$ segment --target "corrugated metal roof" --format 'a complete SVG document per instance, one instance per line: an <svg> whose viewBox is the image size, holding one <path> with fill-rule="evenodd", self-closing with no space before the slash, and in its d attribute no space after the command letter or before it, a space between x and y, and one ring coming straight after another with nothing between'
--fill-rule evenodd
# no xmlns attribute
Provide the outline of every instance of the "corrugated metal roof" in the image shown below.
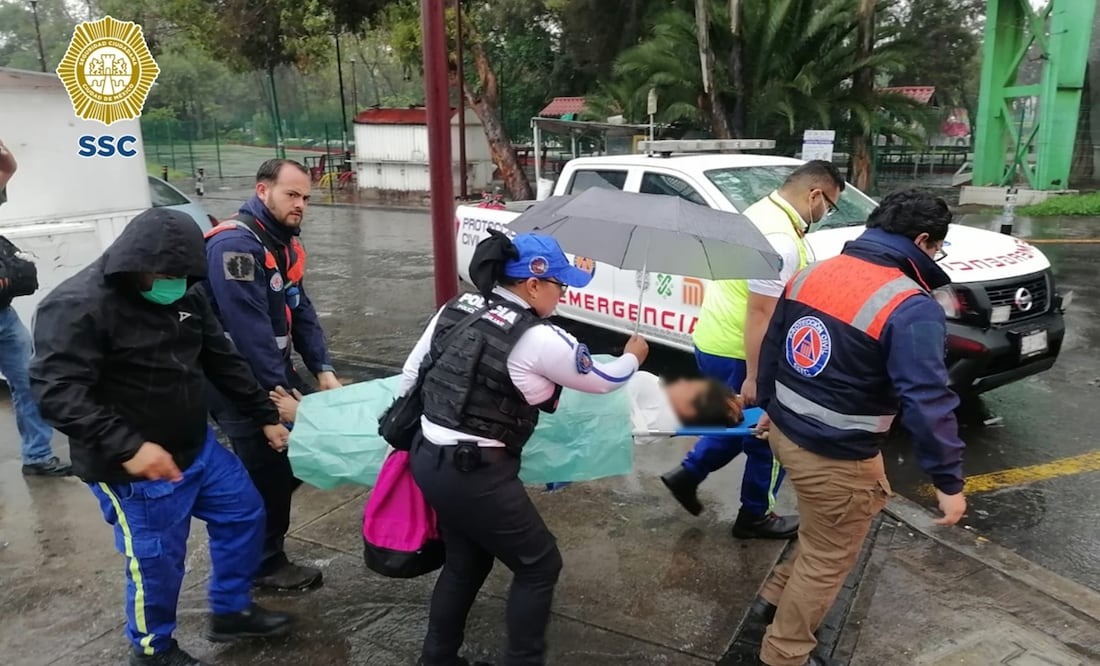
<svg viewBox="0 0 1100 666"><path fill-rule="evenodd" d="M556 97L544 108L539 112L539 116L548 117L559 117L569 114L577 114L582 113L586 110L585 99L582 97Z"/></svg>
<svg viewBox="0 0 1100 666"><path fill-rule="evenodd" d="M880 92L892 93L904 95L921 104L927 104L931 101L936 89L932 86L901 86L899 87L888 87L879 89Z"/></svg>
<svg viewBox="0 0 1100 666"><path fill-rule="evenodd" d="M423 107L410 107L406 108L372 108L361 112L354 118L354 123L359 124L394 125L427 125L427 110ZM451 116L453 117L457 109L451 108Z"/></svg>

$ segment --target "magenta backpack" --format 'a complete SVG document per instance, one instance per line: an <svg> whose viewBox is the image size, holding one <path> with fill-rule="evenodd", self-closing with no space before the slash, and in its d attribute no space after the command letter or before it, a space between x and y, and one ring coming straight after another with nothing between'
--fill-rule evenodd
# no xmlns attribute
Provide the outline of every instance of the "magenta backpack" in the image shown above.
<svg viewBox="0 0 1100 666"><path fill-rule="evenodd" d="M443 565L445 558L444 546L437 529L435 512L427 502L415 482L410 468L409 453L405 451L393 451L384 462L375 485L365 505L363 522L364 556L368 568L384 576L398 578L412 578L434 571Z"/></svg>

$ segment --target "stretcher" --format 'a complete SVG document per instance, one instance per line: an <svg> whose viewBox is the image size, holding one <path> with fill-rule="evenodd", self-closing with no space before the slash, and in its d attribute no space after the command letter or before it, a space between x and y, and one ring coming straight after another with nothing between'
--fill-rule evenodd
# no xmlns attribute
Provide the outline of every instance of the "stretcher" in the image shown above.
<svg viewBox="0 0 1100 666"><path fill-rule="evenodd" d="M653 437L658 437L662 436L671 437L689 436L694 437L712 436L731 437L739 437L754 436L758 434L757 425L763 415L763 410L759 408L748 408L743 413L744 419L741 425L734 427L685 427L675 430L657 430L651 429L633 430L632 435L636 437L648 436Z"/></svg>

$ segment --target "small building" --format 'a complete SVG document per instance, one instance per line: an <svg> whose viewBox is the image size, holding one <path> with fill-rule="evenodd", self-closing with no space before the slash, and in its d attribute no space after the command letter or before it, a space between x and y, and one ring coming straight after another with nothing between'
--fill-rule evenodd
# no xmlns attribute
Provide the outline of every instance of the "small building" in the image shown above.
<svg viewBox="0 0 1100 666"><path fill-rule="evenodd" d="M404 108L372 108L361 112L354 118L355 160L358 188L369 196L390 201L417 200L430 193L427 115L425 107ZM471 109L465 110L468 191L473 192L489 188L495 168L481 121ZM456 197L461 191L459 154L459 118L457 109L452 109L451 130L452 170Z"/></svg>

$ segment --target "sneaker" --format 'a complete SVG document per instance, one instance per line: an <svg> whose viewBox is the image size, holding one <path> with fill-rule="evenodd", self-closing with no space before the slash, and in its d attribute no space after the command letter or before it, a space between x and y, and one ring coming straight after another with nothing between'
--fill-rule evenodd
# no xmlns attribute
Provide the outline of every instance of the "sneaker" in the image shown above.
<svg viewBox="0 0 1100 666"><path fill-rule="evenodd" d="M176 641L172 639L171 646L168 650L151 655L140 654L131 650L129 661L129 666L209 666L206 662L202 662L181 649Z"/></svg>
<svg viewBox="0 0 1100 666"><path fill-rule="evenodd" d="M762 517L749 514L742 509L739 514L732 528L732 534L734 538L743 539L775 539L782 540L795 538L798 532L799 524L799 516L780 516L774 513L770 513Z"/></svg>
<svg viewBox="0 0 1100 666"><path fill-rule="evenodd" d="M319 569L308 567L286 562L269 573L256 577L252 583L255 588L265 591L290 592L304 591L320 587L323 583L323 575Z"/></svg>
<svg viewBox="0 0 1100 666"><path fill-rule="evenodd" d="M71 465L61 463L57 457L53 457L48 460L40 463L26 464L22 465L22 475L29 476L66 477L72 475Z"/></svg>
<svg viewBox="0 0 1100 666"><path fill-rule="evenodd" d="M208 641L219 643L231 642L244 638L260 638L276 636L287 633L293 623L293 617L285 613L267 610L254 603L247 609L237 613L212 615L207 636Z"/></svg>
<svg viewBox="0 0 1100 666"><path fill-rule="evenodd" d="M703 507L696 492L700 483L684 466L680 465L675 469L664 474L660 478L676 500L690 513L697 516L702 512Z"/></svg>

